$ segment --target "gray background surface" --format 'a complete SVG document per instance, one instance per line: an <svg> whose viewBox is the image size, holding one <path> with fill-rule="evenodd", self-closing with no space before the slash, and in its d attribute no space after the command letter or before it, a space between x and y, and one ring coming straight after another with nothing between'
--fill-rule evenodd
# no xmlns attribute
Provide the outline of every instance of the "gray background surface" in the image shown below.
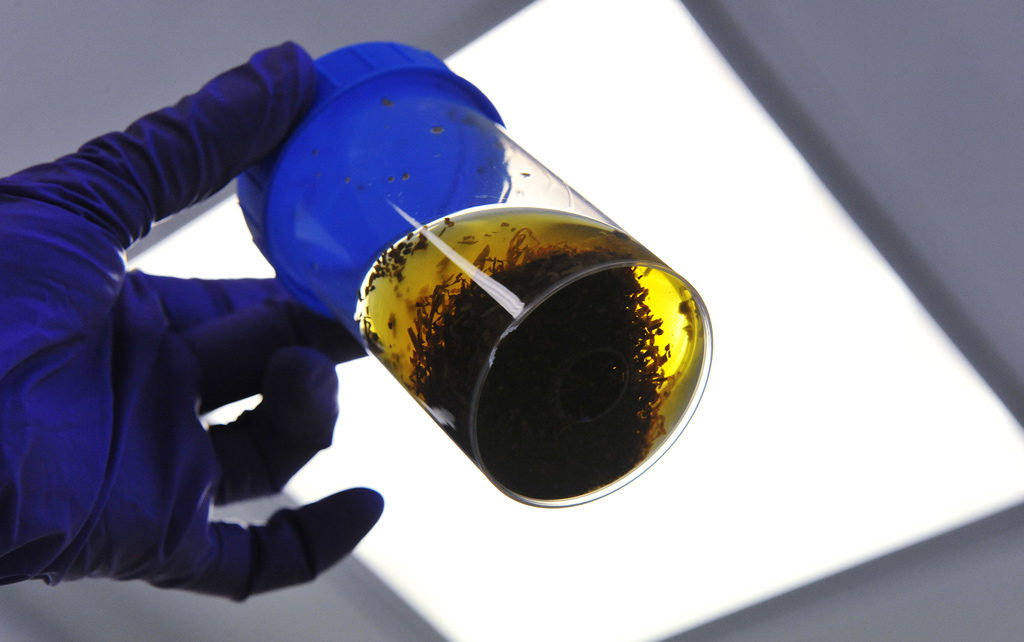
<svg viewBox="0 0 1024 642"><path fill-rule="evenodd" d="M46 161L72 150L93 136L121 128L148 111L160 108L195 90L216 73L242 63L256 50L292 39L316 56L355 42L378 39L402 41L445 57L527 4L529 0L446 0L442 2L407 0L369 1L296 0L288 3L269 0L158 1L95 0L77 3L58 0L9 0L0 5L0 131L4 143L0 154L0 175L6 175L32 163Z"/></svg>
<svg viewBox="0 0 1024 642"><path fill-rule="evenodd" d="M774 642L866 640L931 641L954 640L1019 641L1024 624L1020 609L1024 601L1024 582L1021 578L1024 532L1024 507L1019 507L788 593L672 638L669 642Z"/></svg>
<svg viewBox="0 0 1024 642"><path fill-rule="evenodd" d="M906 0L865 0L839 3L814 0L767 0L753 3L694 0L684 3L842 204L1017 418L1024 421L1024 342L1020 322L1024 308L1024 215L1024 38L1024 3L1008 0L939 0L923 3ZM877 322L884 323L884 311L878 311Z"/></svg>
<svg viewBox="0 0 1024 642"><path fill-rule="evenodd" d="M789 0L726 3L689 0L687 6L834 193L1019 420L1024 417L1021 260L1024 151L1024 40L1024 5L1018 2L867 0L853 3ZM406 41L445 56L526 4L526 0L391 1L175 2L100 0L89 3L11 0L0 7L0 174L49 159L193 90L214 73L241 62L256 49L292 38L316 55L351 42L380 38ZM823 639L1018 639L1024 627L1024 506L792 592L684 634L677 639L776 640ZM429 640L439 636L357 560L351 558L312 585L259 598L243 605L156 590L139 583L77 582L53 589L34 583L0 588L0 638L17 640L184 639L270 639ZM242 506L240 517L265 517L270 505Z"/></svg>
<svg viewBox="0 0 1024 642"><path fill-rule="evenodd" d="M683 2L820 177L1018 420L1024 419L1024 252L1024 39L1024 4L1008 0L936 0L925 4L909 0L712 2L705 0ZM1024 629L1024 505L798 590L681 635L677 640L1020 640ZM884 324L885 310L876 310L873 319Z"/></svg>
<svg viewBox="0 0 1024 642"><path fill-rule="evenodd" d="M529 0L388 0L380 3L369 0L297 0L289 3L270 0L186 0L156 1L98 0L70 2L59 0L8 0L0 6L0 176L70 152L94 136L123 128L143 114L169 104L194 91L215 74L244 62L255 51L290 39L300 44L315 57L351 43L373 40L393 40L424 48L444 58L529 3ZM133 247L130 256L140 253L232 192L227 190L204 203L154 227L153 232Z"/></svg>

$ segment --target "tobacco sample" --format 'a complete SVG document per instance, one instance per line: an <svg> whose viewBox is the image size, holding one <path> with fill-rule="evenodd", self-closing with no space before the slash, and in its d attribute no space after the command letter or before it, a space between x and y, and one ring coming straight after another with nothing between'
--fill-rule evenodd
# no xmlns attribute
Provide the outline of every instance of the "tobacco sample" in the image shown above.
<svg viewBox="0 0 1024 642"><path fill-rule="evenodd" d="M363 286L362 327L370 347L457 442L503 489L537 501L576 497L616 481L639 465L666 435L666 419L678 411L702 364L703 332L691 293L680 279L656 267L658 260L621 231L593 221L534 211L492 211L483 215L446 219L431 226L439 238L524 301L526 309L514 319L472 277L456 267L420 233L412 233L382 255Z"/></svg>

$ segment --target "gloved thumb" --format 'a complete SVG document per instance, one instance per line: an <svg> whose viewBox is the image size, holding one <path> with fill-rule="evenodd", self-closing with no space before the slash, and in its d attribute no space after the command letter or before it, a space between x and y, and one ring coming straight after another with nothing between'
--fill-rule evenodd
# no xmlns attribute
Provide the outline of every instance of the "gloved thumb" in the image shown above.
<svg viewBox="0 0 1024 642"><path fill-rule="evenodd" d="M197 576L184 582L162 583L157 585L167 588L174 587L228 597L240 601L252 595L310 581L350 553L376 523L383 511L383 499L377 492L363 487L343 491L297 509L283 509L274 514L265 525L242 526L237 524L218 522L210 524L213 548L206 566Z"/></svg>

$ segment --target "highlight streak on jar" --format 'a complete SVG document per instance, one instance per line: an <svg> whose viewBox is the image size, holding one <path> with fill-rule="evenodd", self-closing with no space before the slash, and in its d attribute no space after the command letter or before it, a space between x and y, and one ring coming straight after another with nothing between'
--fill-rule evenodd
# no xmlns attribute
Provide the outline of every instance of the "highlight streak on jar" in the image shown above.
<svg viewBox="0 0 1024 642"><path fill-rule="evenodd" d="M415 227L441 252L461 269L504 309L514 318L518 317L524 309L524 304L518 296L499 282L478 268L450 247L428 228L419 222L389 200L389 204L402 218Z"/></svg>

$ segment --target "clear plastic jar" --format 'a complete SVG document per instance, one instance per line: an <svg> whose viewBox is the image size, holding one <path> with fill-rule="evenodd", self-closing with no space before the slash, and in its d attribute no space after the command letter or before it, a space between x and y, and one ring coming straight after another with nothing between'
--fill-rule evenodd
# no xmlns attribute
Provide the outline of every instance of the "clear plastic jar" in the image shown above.
<svg viewBox="0 0 1024 642"><path fill-rule="evenodd" d="M429 54L394 43L370 43L340 50L317 61L321 86L313 110L275 157L239 179L239 196L255 240L290 291L311 308L345 323L497 487L518 501L540 506L570 506L597 498L633 480L671 445L692 415L706 382L711 358L711 329L706 308L694 288L520 147L507 134L487 98Z"/></svg>

